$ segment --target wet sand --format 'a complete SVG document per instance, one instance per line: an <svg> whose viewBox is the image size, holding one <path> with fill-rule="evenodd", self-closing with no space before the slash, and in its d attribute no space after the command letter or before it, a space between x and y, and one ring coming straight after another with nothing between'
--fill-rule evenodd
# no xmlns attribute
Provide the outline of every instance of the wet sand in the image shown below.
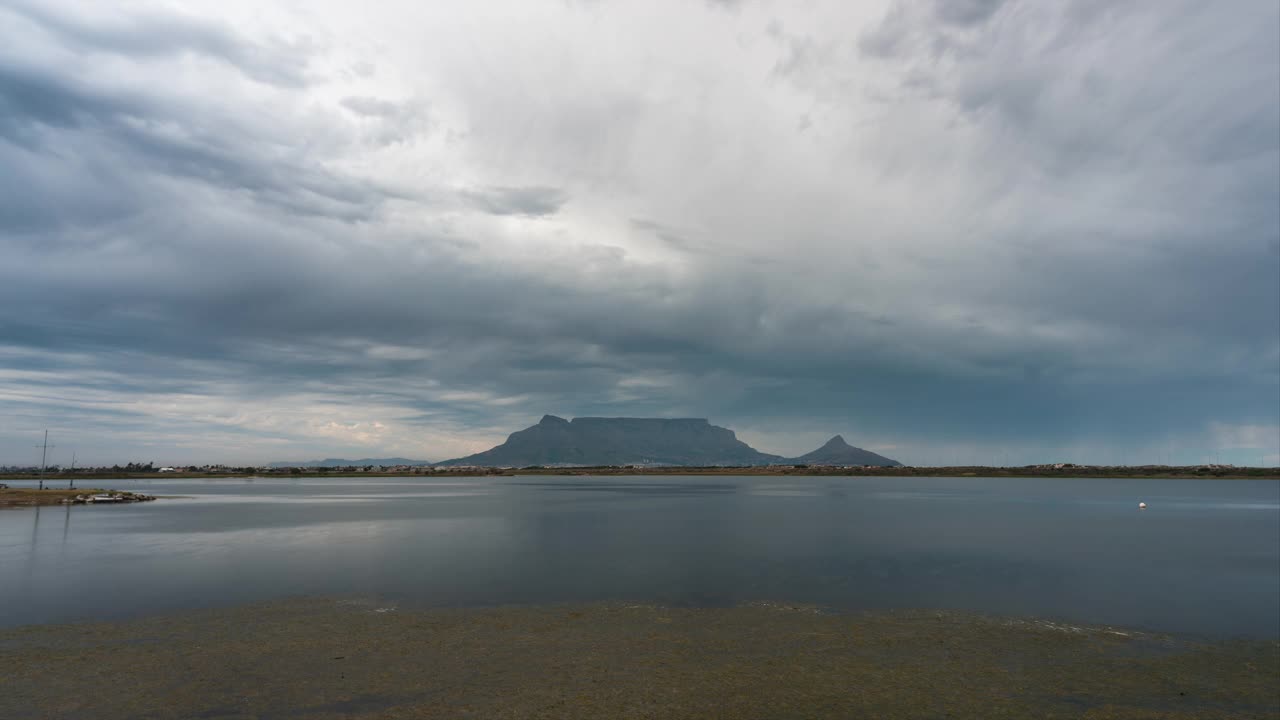
<svg viewBox="0 0 1280 720"><path fill-rule="evenodd" d="M1280 641L1204 643L1106 628L1084 628L1048 622L923 612L837 615L809 607L763 604L724 609L683 609L621 604L431 610L399 608L369 600L303 599L118 622L35 626L0 631L0 718L27 718L796 718L1280 718Z"/></svg>

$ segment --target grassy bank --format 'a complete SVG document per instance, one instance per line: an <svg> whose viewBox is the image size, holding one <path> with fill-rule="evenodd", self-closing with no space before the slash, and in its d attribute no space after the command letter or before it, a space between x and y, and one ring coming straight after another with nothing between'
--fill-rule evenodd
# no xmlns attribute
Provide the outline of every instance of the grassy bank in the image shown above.
<svg viewBox="0 0 1280 720"><path fill-rule="evenodd" d="M361 601L301 600L108 624L37 626L0 632L0 667L5 667L6 691L0 695L0 716L8 718L83 717L103 718L252 717L363 718L943 718L1280 718L1280 644L1273 641L1200 644L1118 630L927 612L840 616L809 608L763 604L725 609L676 609L643 605L604 605L412 611Z"/></svg>
<svg viewBox="0 0 1280 720"><path fill-rule="evenodd" d="M116 491L99 488L54 489L12 488L0 488L0 508L13 507L57 505L76 500L78 497L108 494L123 496L126 502L137 502L153 498L149 496L128 492Z"/></svg>

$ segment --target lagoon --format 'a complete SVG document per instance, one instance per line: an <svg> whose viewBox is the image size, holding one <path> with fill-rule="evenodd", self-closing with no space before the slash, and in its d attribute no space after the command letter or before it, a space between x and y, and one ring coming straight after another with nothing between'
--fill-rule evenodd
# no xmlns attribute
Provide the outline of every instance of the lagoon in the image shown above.
<svg viewBox="0 0 1280 720"><path fill-rule="evenodd" d="M112 488L176 497L139 505L26 508L0 511L0 626L140 617L157 613L303 596L374 596L403 604L448 607L632 601L679 607L720 607L760 601L816 604L837 611L938 608L1211 637L1280 637L1280 482L1241 480L766 477L526 477L457 478L144 479L109 481Z"/></svg>

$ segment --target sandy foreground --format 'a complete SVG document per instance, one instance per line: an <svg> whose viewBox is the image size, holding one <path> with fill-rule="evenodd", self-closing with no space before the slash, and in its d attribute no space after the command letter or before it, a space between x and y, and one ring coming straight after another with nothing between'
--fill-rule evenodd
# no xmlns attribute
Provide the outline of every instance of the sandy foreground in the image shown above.
<svg viewBox="0 0 1280 720"><path fill-rule="evenodd" d="M119 622L34 626L0 631L0 717L10 718L957 718L1280 718L1280 642L1264 641L1203 644L1161 636L1043 622L924 612L839 615L808 607L763 603L727 609L684 609L622 604L461 609L406 609L369 600L304 599Z"/></svg>

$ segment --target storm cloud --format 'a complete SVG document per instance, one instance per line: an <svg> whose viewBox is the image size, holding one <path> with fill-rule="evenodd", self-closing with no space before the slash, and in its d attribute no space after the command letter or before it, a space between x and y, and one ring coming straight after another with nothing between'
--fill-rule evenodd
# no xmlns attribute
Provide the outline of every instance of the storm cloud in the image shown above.
<svg viewBox="0 0 1280 720"><path fill-rule="evenodd" d="M312 3L305 14L236 1L89 9L76 2L0 3L0 183L0 464L30 463L43 428L84 461L249 462L332 455L450 458L486 448L545 414L701 416L733 428L764 452L803 453L834 434L907 463L1081 461L1280 462L1280 26L1275 2L1126 4L907 0L879 3L664 2L488 3L476 8Z"/></svg>

